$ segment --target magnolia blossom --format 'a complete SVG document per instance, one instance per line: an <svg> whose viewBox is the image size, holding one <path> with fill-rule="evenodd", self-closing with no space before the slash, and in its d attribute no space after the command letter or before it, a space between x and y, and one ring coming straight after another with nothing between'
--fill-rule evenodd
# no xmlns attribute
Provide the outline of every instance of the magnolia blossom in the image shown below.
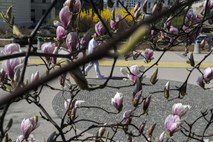
<svg viewBox="0 0 213 142"><path fill-rule="evenodd" d="M28 139L29 136L31 132L37 128L39 126L37 117L31 117L33 118L23 119L23 120L21 124L21 132L24 138L24 139Z"/></svg>
<svg viewBox="0 0 213 142"><path fill-rule="evenodd" d="M141 73L144 69L144 66L141 66L140 68L136 65L132 65L131 67L130 65L129 71L123 68L120 69L121 73L129 78L129 80L133 81L134 83L139 76L140 78Z"/></svg>
<svg viewBox="0 0 213 142"><path fill-rule="evenodd" d="M114 107L119 111L121 111L123 107L123 94L118 92L117 92L114 97L114 98L111 99L111 102Z"/></svg>
<svg viewBox="0 0 213 142"><path fill-rule="evenodd" d="M59 18L62 26L66 29L69 25L71 21L72 15L68 6L64 6L60 11L59 14Z"/></svg>
<svg viewBox="0 0 213 142"><path fill-rule="evenodd" d="M99 22L95 24L95 31L98 36L100 36L104 35L105 31L105 29L101 21L99 21Z"/></svg>
<svg viewBox="0 0 213 142"><path fill-rule="evenodd" d="M118 23L113 20L111 20L110 23L110 27L114 30L116 30L118 27Z"/></svg>
<svg viewBox="0 0 213 142"><path fill-rule="evenodd" d="M79 0L73 0L75 1L71 0L67 0L64 2L64 6L68 6L71 10L71 12L76 13L80 11L81 7L81 1Z"/></svg>
<svg viewBox="0 0 213 142"><path fill-rule="evenodd" d="M3 69L9 77L10 79L14 80L14 77L16 72L20 72L21 69L23 65L24 60L22 59L24 58L13 58L15 59L11 59L3 61L2 66Z"/></svg>
<svg viewBox="0 0 213 142"><path fill-rule="evenodd" d="M146 62L150 62L153 58L154 59L153 57L154 53L152 49L147 48L147 50L146 48L143 55L146 61Z"/></svg>
<svg viewBox="0 0 213 142"><path fill-rule="evenodd" d="M25 139L23 135L18 136L18 139L17 137L16 142L37 142L37 141L31 133L27 139Z"/></svg>
<svg viewBox="0 0 213 142"><path fill-rule="evenodd" d="M79 45L79 40L77 34L77 32L71 32L67 35L66 42L67 47L70 51L71 52L77 49Z"/></svg>
<svg viewBox="0 0 213 142"><path fill-rule="evenodd" d="M205 69L203 75L204 80L207 82L208 82L213 79L213 67L209 67Z"/></svg>
<svg viewBox="0 0 213 142"><path fill-rule="evenodd" d="M61 39L65 38L66 34L66 29L65 31L64 27L60 26L58 26L56 30L56 36L58 40L63 40Z"/></svg>
<svg viewBox="0 0 213 142"><path fill-rule="evenodd" d="M165 118L164 126L165 128L171 135L179 130L182 123L182 122L179 116L177 115L168 115L166 119Z"/></svg>
<svg viewBox="0 0 213 142"><path fill-rule="evenodd" d="M129 124L131 123L132 118L131 118L133 114L134 113L130 110L126 111L125 111L123 115L124 123L128 125Z"/></svg>
<svg viewBox="0 0 213 142"><path fill-rule="evenodd" d="M3 54L7 55L12 54L16 52L21 52L20 45L16 43L13 43L5 45L3 52L2 50Z"/></svg>
<svg viewBox="0 0 213 142"><path fill-rule="evenodd" d="M55 46L55 44L51 42L46 42L42 44L41 49L44 53L49 53L49 54L53 53Z"/></svg>
<svg viewBox="0 0 213 142"><path fill-rule="evenodd" d="M188 105L184 105L181 103L176 103L178 104L174 104L172 108L172 114L174 115L178 115L180 117L184 116L186 113L186 112L192 107Z"/></svg>

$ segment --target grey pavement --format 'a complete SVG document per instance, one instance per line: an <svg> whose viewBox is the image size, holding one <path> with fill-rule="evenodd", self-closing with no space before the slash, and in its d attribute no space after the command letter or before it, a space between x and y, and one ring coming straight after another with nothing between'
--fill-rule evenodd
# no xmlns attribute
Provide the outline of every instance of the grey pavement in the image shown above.
<svg viewBox="0 0 213 142"><path fill-rule="evenodd" d="M40 116L39 113L39 109L34 105L30 105L24 100L13 104L9 109L8 113L6 117L6 122L13 117L14 123L10 131L9 136L14 140L21 134L20 129L20 125L23 118L27 118L32 116L36 114ZM159 85L157 85L158 89L166 82L164 81L169 81L174 82L173 87L177 84L178 85L185 81L185 79L189 73L186 68L181 68L169 67L167 68L163 67L159 67L158 77L160 81ZM41 103L50 115L56 122L58 124L60 124L60 117L53 108L52 103L54 104L53 100L54 100L56 96L60 94L58 91L54 91L48 88L44 88L44 90L41 96ZM50 123L40 117L39 118L40 126L32 133L38 141L45 141L50 133L56 130ZM167 52L162 58L161 62L165 62L184 63L189 59L183 56L181 52ZM191 75L188 82L191 89L196 88L193 92L194 94L198 90L205 94L205 91L198 87L196 84L197 77L201 75L196 69ZM208 97L204 98L208 100L203 100L202 98L197 102L195 101L199 99L199 94L195 95L193 99L193 103L199 103L196 107L202 104L202 108L205 108L205 102L209 102L207 103L208 108L213 108L211 101L212 97L209 101L208 98L211 94L211 90L207 90ZM126 77L120 74L120 69L121 65L114 68L113 76L112 85L116 84L117 85L116 81L119 82L119 81L127 83L122 79ZM88 74L87 78L90 83L94 83L105 80L99 80L95 79L94 68ZM108 66L101 66L100 69L103 75L106 77L108 76L111 68ZM201 54L194 54L195 61L200 61L207 53L203 53ZM57 88L60 88L60 86L57 79L56 79L48 83ZM213 62L213 55L211 55L203 62L211 65ZM146 83L148 83L149 78L153 72L155 67L146 73ZM161 115L161 120L167 116L166 112L159 110L158 115ZM163 53L161 52L155 52L154 55L155 61ZM168 103L168 107L166 104L163 105L164 109L171 110L171 103ZM28 74L35 71L35 67L31 66L33 67L29 67ZM191 92L187 98L187 102L191 103L190 102ZM111 101L111 97L116 93L112 91L111 96L107 98ZM92 133L88 133L84 136L89 136L94 134L93 132ZM209 87L213 87L212 82L206 86ZM41 69L44 74L45 71L41 68L37 68L36 66L36 70ZM144 62L140 59L134 62ZM154 100L154 104L158 104L157 100ZM127 63L133 60L131 60L125 62ZM154 107L156 106L152 106L156 109L161 109ZM118 59L123 61L123 58ZM110 60L109 58L104 60ZM126 67L124 63L123 67ZM166 103L164 99L163 103ZM160 125L159 128L163 128ZM71 135L69 133L68 137ZM110 105L110 102L107 103ZM162 112L163 114L159 113Z"/></svg>

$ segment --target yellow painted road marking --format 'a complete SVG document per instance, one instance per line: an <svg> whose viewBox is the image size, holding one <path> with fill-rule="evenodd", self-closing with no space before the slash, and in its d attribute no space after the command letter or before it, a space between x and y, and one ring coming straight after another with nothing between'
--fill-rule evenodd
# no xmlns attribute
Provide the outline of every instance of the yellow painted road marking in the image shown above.
<svg viewBox="0 0 213 142"><path fill-rule="evenodd" d="M185 62L163 62L163 61L158 63L158 67L167 68L190 68L191 66ZM155 62L146 63L143 61L138 61L138 60L136 61L132 60L126 61L122 60L118 60L116 63L116 66L130 66L134 64L139 65L137 66L142 66L142 65L146 67L150 67L151 65L155 63ZM99 62L100 66L111 66L113 62L112 60L102 60ZM38 59L30 59L29 63L32 64L43 64L42 60ZM213 63L202 63L201 66L201 68L206 68L212 66L213 66Z"/></svg>

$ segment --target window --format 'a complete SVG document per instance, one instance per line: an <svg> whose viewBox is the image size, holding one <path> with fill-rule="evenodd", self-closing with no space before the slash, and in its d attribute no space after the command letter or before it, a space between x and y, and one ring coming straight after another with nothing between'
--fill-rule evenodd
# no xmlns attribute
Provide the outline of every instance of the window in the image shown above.
<svg viewBox="0 0 213 142"><path fill-rule="evenodd" d="M129 8L133 8L135 5L135 0L128 0L127 3L127 7Z"/></svg>
<svg viewBox="0 0 213 142"><path fill-rule="evenodd" d="M44 15L46 11L46 9L42 9L42 15Z"/></svg>
<svg viewBox="0 0 213 142"><path fill-rule="evenodd" d="M151 8L151 3L149 1L148 6L148 8Z"/></svg>

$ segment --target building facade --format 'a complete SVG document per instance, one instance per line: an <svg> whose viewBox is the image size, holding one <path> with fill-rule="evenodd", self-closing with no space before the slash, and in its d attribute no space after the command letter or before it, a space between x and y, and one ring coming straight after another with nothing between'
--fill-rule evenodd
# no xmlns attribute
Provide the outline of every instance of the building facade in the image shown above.
<svg viewBox="0 0 213 142"><path fill-rule="evenodd" d="M31 0L31 20L33 23L37 23L42 16L43 14L44 16L44 14L50 5L52 0ZM51 18L51 14L53 13L50 13L47 18L48 19L50 19Z"/></svg>
<svg viewBox="0 0 213 142"><path fill-rule="evenodd" d="M0 0L0 11L1 11L5 13L10 6L13 5L12 14L14 15L15 19L15 24L22 26L30 26L32 24L31 19L31 11L30 13L31 8L31 4L29 0ZM0 17L0 28L5 26L6 25L7 25Z"/></svg>

